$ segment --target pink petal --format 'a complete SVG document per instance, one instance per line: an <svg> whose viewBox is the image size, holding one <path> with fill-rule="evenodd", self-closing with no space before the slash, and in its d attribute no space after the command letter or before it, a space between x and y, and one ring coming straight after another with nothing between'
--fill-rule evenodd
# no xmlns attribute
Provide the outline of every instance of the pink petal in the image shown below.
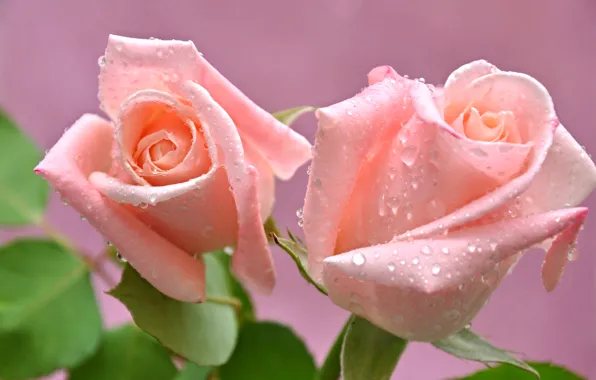
<svg viewBox="0 0 596 380"><path fill-rule="evenodd" d="M404 108L407 82L386 79L368 87L353 98L326 108L319 109L316 114L319 121L319 128L317 133L314 154L304 208L304 230L309 253L309 268L314 279L318 281L322 278L322 259L334 254L338 230L343 213L358 180L359 171L366 159L385 138L395 134L399 128L401 120L407 120L412 113L412 108Z"/></svg>
<svg viewBox="0 0 596 380"><path fill-rule="evenodd" d="M116 129L116 138L121 152L121 163L123 167L129 169L130 175L140 184L149 184L161 186L183 182L199 176L207 172L212 164L212 159L204 146L207 138L198 130L201 126L192 109L171 95L167 93L150 90L144 90L136 93L127 99L123 105ZM142 177L130 166L139 147L140 142L143 142L142 134L146 132L145 128L150 125L155 113L161 111L164 107L175 112L179 122L184 122L187 131L179 138L189 140L190 147L181 162L171 169L166 171L160 171L154 174L144 173ZM175 130L175 126L165 126L160 132L180 133Z"/></svg>
<svg viewBox="0 0 596 380"><path fill-rule="evenodd" d="M504 144L493 144L460 137L445 123L427 123L415 115L396 133L386 138L361 166L356 184L348 202L344 208L335 252L340 253L368 245L386 243L396 236L430 223L463 207L472 200L479 198L502 185L524 168L527 155L531 149L531 145ZM412 82L411 88L415 98L406 98L415 105L417 113L425 119L441 119L428 87L422 83Z"/></svg>
<svg viewBox="0 0 596 380"><path fill-rule="evenodd" d="M495 73L500 71L497 67L484 60L477 60L464 65L452 72L445 83L444 90L444 96L447 102L465 103L466 93L467 89L474 80L490 74Z"/></svg>
<svg viewBox="0 0 596 380"><path fill-rule="evenodd" d="M192 42L133 39L111 35L109 39L105 55L105 65L101 68L99 97L105 111L113 120L117 120L120 107L128 97L138 91L150 89L167 92L176 91L177 84L181 81L189 80L199 84L208 90L218 104L222 106L234 121L242 136L251 142L269 162L276 175L283 179L289 179L298 167L310 159L310 145L306 139L278 121L271 115L256 105L226 79L199 54Z"/></svg>
<svg viewBox="0 0 596 380"><path fill-rule="evenodd" d="M247 141L242 142L245 154L245 158L250 165L255 167L258 173L258 195L259 203L261 208L260 213L262 220L265 220L272 215L275 197L275 183L274 174L267 160Z"/></svg>
<svg viewBox="0 0 596 380"><path fill-rule="evenodd" d="M261 209L258 196L258 174L255 168L246 164L241 140L233 122L224 109L212 99L207 90L193 82L187 81L181 84L180 90L191 103L206 133L210 135L218 149L221 165L225 167L238 215L238 238L235 251L232 260L232 268L241 281L251 288L264 293L269 293L273 288L275 281L274 269L260 213Z"/></svg>
<svg viewBox="0 0 596 380"><path fill-rule="evenodd" d="M379 82L383 81L385 79L390 79L399 80L400 77L391 66L386 65L384 66L380 66L373 69L369 72L368 77L368 81L369 85Z"/></svg>
<svg viewBox="0 0 596 380"><path fill-rule="evenodd" d="M408 339L428 341L440 339L463 328L475 315L501 281L503 273L519 253L548 238L565 235L577 225L581 224L587 212L585 208L561 210L503 221L493 224L467 228L439 237L402 242L398 241L359 249L325 259L324 284L333 302L340 306L366 318L381 327L397 335ZM554 253L548 252L546 262Z"/></svg>
<svg viewBox="0 0 596 380"><path fill-rule="evenodd" d="M483 86L490 86L496 82L504 81L497 86L512 91L516 88L519 98L515 106L516 114L531 126L526 133L533 145L526 164L526 169L522 173L486 195L473 200L451 214L408 232L408 236L402 234L401 238L431 236L452 228L463 225L485 215L510 201L525 191L541 169L553 140L554 130L558 124L551 99L545 88L538 82L527 75L510 73L496 73L473 81L474 85L480 93L486 92ZM527 149L529 145L502 143L494 143L472 142L478 145L484 153L479 155L490 157L490 169L486 168L485 173L495 174L498 178L501 171L510 174L515 172L514 160L517 166L524 155L514 150ZM424 90L424 86L418 86L413 89L414 103L418 116L424 121L435 125L446 136L453 132L430 103L428 91ZM462 152L455 155L463 155L470 140L461 139ZM481 170L483 160L479 159L468 161ZM476 150L468 150L469 153L476 154ZM495 173L495 168L500 168Z"/></svg>
<svg viewBox="0 0 596 380"><path fill-rule="evenodd" d="M567 207L578 206L596 187L596 167L591 159L585 151L561 124L555 131L554 140L542 167L521 197L523 204L522 208L524 213L542 212Z"/></svg>
<svg viewBox="0 0 596 380"><path fill-rule="evenodd" d="M186 302L199 302L205 298L205 275L203 262L195 259L148 227L123 207L102 196L88 180L92 172L107 172L112 164L111 153L114 142L114 130L110 123L94 115L85 115L74 124L57 143L34 171L48 180L75 209L79 212L107 239L117 247L119 251L140 274L159 290L170 297Z"/></svg>

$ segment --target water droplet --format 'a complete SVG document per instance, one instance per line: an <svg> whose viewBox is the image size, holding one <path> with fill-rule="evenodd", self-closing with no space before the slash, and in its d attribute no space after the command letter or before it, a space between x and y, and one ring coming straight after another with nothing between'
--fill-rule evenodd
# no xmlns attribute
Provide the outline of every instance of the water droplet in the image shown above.
<svg viewBox="0 0 596 380"><path fill-rule="evenodd" d="M463 283L459 285L458 288L460 291L464 291L466 287L466 284Z"/></svg>
<svg viewBox="0 0 596 380"><path fill-rule="evenodd" d="M308 166L307 171L307 175L310 175L312 171L312 167L310 166Z"/></svg>
<svg viewBox="0 0 596 380"><path fill-rule="evenodd" d="M418 257L414 257L412 260L412 264L417 265L419 263L419 259Z"/></svg>
<svg viewBox="0 0 596 380"><path fill-rule="evenodd" d="M103 55L98 58L98 65L101 67L105 66L106 62L106 60L105 55L104 57Z"/></svg>
<svg viewBox="0 0 596 380"><path fill-rule="evenodd" d="M473 253L476 251L476 247L473 243L469 243L467 248L468 252Z"/></svg>
<svg viewBox="0 0 596 380"><path fill-rule="evenodd" d="M496 241L492 240L490 242L489 240L489 245L492 252L496 252L496 251L498 247L498 243Z"/></svg>
<svg viewBox="0 0 596 380"><path fill-rule="evenodd" d="M467 324L463 327L466 329L470 329L472 326L472 324L470 323Z"/></svg>
<svg viewBox="0 0 596 380"><path fill-rule="evenodd" d="M451 321L458 319L461 315L460 311L459 311L455 309L450 309L452 310L449 310L444 313L444 317L448 320L452 320Z"/></svg>
<svg viewBox="0 0 596 380"><path fill-rule="evenodd" d="M61 201L63 205L68 206L69 204L68 200L65 198L61 198Z"/></svg>
<svg viewBox="0 0 596 380"><path fill-rule="evenodd" d="M405 260L401 260L400 263L400 265L405 266L406 265L406 261Z"/></svg>
<svg viewBox="0 0 596 380"><path fill-rule="evenodd" d="M408 167L412 167L415 161L418 154L418 149L415 145L411 145L404 148L401 155L402 162L408 166Z"/></svg>
<svg viewBox="0 0 596 380"><path fill-rule="evenodd" d="M417 80L423 83L425 83L425 78L423 77L421 77Z"/></svg>
<svg viewBox="0 0 596 380"><path fill-rule="evenodd" d="M399 204L400 202L398 197L389 197L386 203L390 208L392 215L397 215L399 208Z"/></svg>
<svg viewBox="0 0 596 380"><path fill-rule="evenodd" d="M113 245L109 240L105 240L105 245L108 247L112 247Z"/></svg>
<svg viewBox="0 0 596 380"><path fill-rule="evenodd" d="M80 218L82 221L86 221L87 219L85 216L81 215L80 214Z"/></svg>
<svg viewBox="0 0 596 380"><path fill-rule="evenodd" d="M410 133L408 129L404 127L402 127L398 133L398 137L401 143L404 144L406 143L410 136Z"/></svg>
<svg viewBox="0 0 596 380"><path fill-rule="evenodd" d="M357 252L359 253L355 253L352 258L352 263L356 266L361 266L365 264L366 260L365 256L361 253Z"/></svg>
<svg viewBox="0 0 596 380"><path fill-rule="evenodd" d="M296 212L296 216L299 218L302 218L303 216L303 208L299 208Z"/></svg>
<svg viewBox="0 0 596 380"><path fill-rule="evenodd" d="M425 245L421 247L420 252L423 254L428 255L432 254L433 250L432 249L429 245Z"/></svg>
<svg viewBox="0 0 596 380"><path fill-rule="evenodd" d="M304 223L302 218L299 218L297 222L297 223L299 227L303 227L303 225Z"/></svg>
<svg viewBox="0 0 596 380"><path fill-rule="evenodd" d="M233 247L229 246L227 246L223 248L223 252L229 255L232 255L234 250Z"/></svg>
<svg viewBox="0 0 596 380"><path fill-rule="evenodd" d="M393 262L389 262L387 266L387 267L390 272L394 272L396 268L396 266Z"/></svg>
<svg viewBox="0 0 596 380"><path fill-rule="evenodd" d="M413 215L412 212L407 212L406 217L408 221L411 221L413 219Z"/></svg>
<svg viewBox="0 0 596 380"><path fill-rule="evenodd" d="M442 253L446 254L446 255L450 253L450 251L448 247L444 247L441 249Z"/></svg>
<svg viewBox="0 0 596 380"><path fill-rule="evenodd" d="M483 283L490 287L493 287L498 283L499 279L499 273L497 269L494 269L482 275L481 280Z"/></svg>
<svg viewBox="0 0 596 380"><path fill-rule="evenodd" d="M148 208L148 204L146 203L140 203L139 206L141 209L146 209Z"/></svg>
<svg viewBox="0 0 596 380"><path fill-rule="evenodd" d="M441 270L441 266L440 265L435 263L432 267L431 272L435 276L439 274Z"/></svg>
<svg viewBox="0 0 596 380"><path fill-rule="evenodd" d="M555 222L560 223L561 219L562 218L558 217L555 219Z"/></svg>
<svg viewBox="0 0 596 380"><path fill-rule="evenodd" d="M119 262L126 263L127 261L118 251L116 254L116 257Z"/></svg>

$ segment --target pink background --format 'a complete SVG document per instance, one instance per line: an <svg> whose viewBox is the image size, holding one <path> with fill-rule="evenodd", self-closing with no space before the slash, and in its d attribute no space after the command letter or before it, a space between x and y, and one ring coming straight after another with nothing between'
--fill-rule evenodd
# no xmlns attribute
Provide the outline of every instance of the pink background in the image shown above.
<svg viewBox="0 0 596 380"><path fill-rule="evenodd" d="M219 70L264 108L274 111L302 104L324 106L351 96L365 86L367 72L376 65L390 64L400 73L439 84L460 64L482 57L505 69L529 73L545 84L553 96L561 121L590 152L596 150L593 116L596 88L596 2L592 0L502 0L489 2L474 0L311 0L291 1L269 0L180 0L176 1L120 0L87 1L77 0L0 0L0 103L40 145L48 149L82 112L97 112L97 58L102 54L109 33L138 37L190 39ZM596 349L595 258L588 248L596 245L596 225L592 216L581 238L580 249L584 254L579 263L570 265L559 288L548 296L540 284L541 253L529 252L474 323L474 328L501 346L525 353L532 360L555 360L591 378L596 378ZM320 362L347 315L304 283L288 259L276 250L275 257L280 272L279 285L271 298L257 297L259 317L287 322L304 338ZM424 344L411 344L396 371L396 379L442 379L472 371L479 366L452 358ZM54 200L50 208L50 219L91 253L102 249L102 239L69 208ZM280 224L297 231L295 212L302 204L306 181L306 167L291 181L279 184L275 214ZM119 323L127 318L124 308L103 294L101 300L108 324ZM296 128L312 140L315 128L314 117L305 117ZM596 206L594 196L586 204Z"/></svg>

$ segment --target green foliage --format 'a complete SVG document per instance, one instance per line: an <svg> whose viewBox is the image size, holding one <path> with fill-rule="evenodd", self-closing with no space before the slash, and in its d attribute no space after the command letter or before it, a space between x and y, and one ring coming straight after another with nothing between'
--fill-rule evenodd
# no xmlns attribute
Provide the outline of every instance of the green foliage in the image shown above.
<svg viewBox="0 0 596 380"><path fill-rule="evenodd" d="M0 110L0 225L17 225L36 224L42 219L48 197L48 185L42 178L34 174L33 169L39 162L42 156L39 150L31 140L23 134L11 119Z"/></svg>
<svg viewBox="0 0 596 380"><path fill-rule="evenodd" d="M27 379L51 373L58 369L76 365L93 353L98 345L101 334L101 319L86 266L55 242L43 240L18 240L0 248L0 378L5 380L18 379Z"/></svg>
<svg viewBox="0 0 596 380"><path fill-rule="evenodd" d="M156 338L165 346L177 354L201 366L217 366L227 362L235 346L238 333L238 323L233 306L208 302L200 304L184 303L167 297L154 288L131 267L127 265L121 283L109 293L122 301L130 311L136 324L143 330ZM207 297L228 298L233 296L228 276L228 271L216 257L210 254L202 256L207 266Z"/></svg>
<svg viewBox="0 0 596 380"><path fill-rule="evenodd" d="M344 380L359 380L363 379L372 380L389 380L407 344L406 341L372 324L365 319L358 317L354 317L346 332L344 339L341 356L342 370L342 375Z"/></svg>
<svg viewBox="0 0 596 380"><path fill-rule="evenodd" d="M289 328L280 324L270 322L246 323L241 330L237 347L228 363L221 367L219 373L219 379L224 380L306 380L313 379L316 371L313 359L301 339L294 334Z"/></svg>
<svg viewBox="0 0 596 380"><path fill-rule="evenodd" d="M434 346L446 352L459 358L487 363L506 363L520 368L531 373L534 379L539 377L537 372L525 362L514 357L504 350L493 346L487 341L474 333L468 329L465 329L442 340L433 342Z"/></svg>
<svg viewBox="0 0 596 380"><path fill-rule="evenodd" d="M300 106L296 107L277 112L272 114L275 118L284 124L289 126L297 119L302 115L309 112L313 112L317 109L315 107L307 106Z"/></svg>
<svg viewBox="0 0 596 380"><path fill-rule="evenodd" d="M206 380L213 369L208 367L202 367L195 364L188 362L180 373L175 377L175 380Z"/></svg>
<svg viewBox="0 0 596 380"><path fill-rule="evenodd" d="M461 379L459 380L532 380L536 378L536 375L526 371L510 365L500 365L495 367L480 371L474 374ZM541 380L583 380L584 378L570 371L563 367L555 365L551 363L529 363L539 374Z"/></svg>
<svg viewBox="0 0 596 380"><path fill-rule="evenodd" d="M153 338L132 325L127 325L104 333L103 339L98 351L89 359L70 371L69 380L146 380L150 379L161 380L172 380L177 374L177 370L172 361L167 350Z"/></svg>

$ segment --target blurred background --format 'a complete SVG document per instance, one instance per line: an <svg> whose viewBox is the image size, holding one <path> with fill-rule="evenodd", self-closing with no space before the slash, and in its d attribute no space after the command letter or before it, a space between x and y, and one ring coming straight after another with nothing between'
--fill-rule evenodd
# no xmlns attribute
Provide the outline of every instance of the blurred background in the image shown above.
<svg viewBox="0 0 596 380"><path fill-rule="evenodd" d="M465 62L483 57L502 69L528 73L543 83L550 91L562 123L589 152L596 152L596 132L592 113L596 100L596 2L592 0L502 0L489 2L474 0L311 0L291 1L269 0L174 0L110 0L94 1L72 0L0 0L0 104L44 150L52 146L68 126L84 112L99 112L97 97L97 58L103 54L109 33L135 37L192 40L205 57L239 88L266 110L275 111L299 105L325 106L350 97L366 85L366 72L378 65L390 64L401 74L425 78L428 83L443 84L449 73ZM530 360L553 360L596 380L596 261L592 247L596 247L596 217L590 217L579 241L580 261L569 266L558 289L549 295L543 290L540 280L541 253L530 251L501 286L473 324L474 329L502 347L523 353ZM264 319L275 319L291 324L305 340L320 362L347 316L302 280L289 259L276 249L274 254L279 272L279 284L272 297L257 297L258 315ZM393 378L402 379L443 379L477 370L478 366L451 357L425 344L412 344L407 350ZM72 210L53 198L50 219L90 253L103 249L103 239ZM279 225L298 232L295 211L302 206L306 184L306 166L290 181L279 184L275 214ZM123 306L102 293L102 305L108 325L120 324L129 318ZM316 125L310 114L295 127L312 141ZM32 230L0 233L1 239ZM587 200L586 206L596 207L596 197ZM107 287L96 281L99 294Z"/></svg>

